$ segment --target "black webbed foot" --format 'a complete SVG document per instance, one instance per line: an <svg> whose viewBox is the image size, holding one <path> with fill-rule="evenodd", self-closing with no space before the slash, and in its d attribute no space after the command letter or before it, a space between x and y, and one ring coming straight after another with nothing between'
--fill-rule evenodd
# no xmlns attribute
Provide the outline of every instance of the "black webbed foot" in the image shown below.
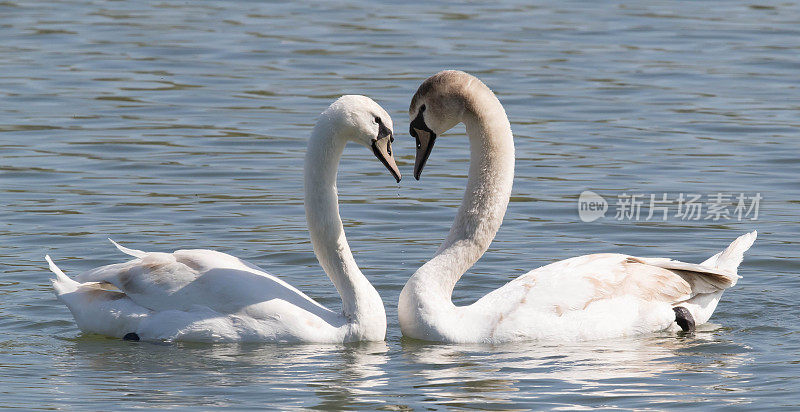
<svg viewBox="0 0 800 412"><path fill-rule="evenodd" d="M137 333L132 332L131 333L127 333L127 334L123 336L123 340L130 341L138 341L141 339L140 338Z"/></svg>
<svg viewBox="0 0 800 412"><path fill-rule="evenodd" d="M684 307L678 306L673 308L674 313L675 311L676 322L681 329L685 332L690 332L695 330L695 322L690 312Z"/></svg>

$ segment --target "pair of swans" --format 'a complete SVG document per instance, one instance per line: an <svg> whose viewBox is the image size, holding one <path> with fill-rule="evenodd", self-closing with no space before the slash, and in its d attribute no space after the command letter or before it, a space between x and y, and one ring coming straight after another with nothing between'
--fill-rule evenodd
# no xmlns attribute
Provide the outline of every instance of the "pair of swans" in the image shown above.
<svg viewBox="0 0 800 412"><path fill-rule="evenodd" d="M402 335L417 339L457 343L476 342L494 343L524 340L582 340L624 336L666 330L690 330L709 319L725 289L737 283L737 267L756 237L756 231L737 238L728 248L698 265L662 258L641 258L620 254L592 254L559 261L528 272L468 306L455 306L450 298L456 282L486 251L502 222L511 193L514 165L514 148L511 128L503 107L490 89L474 76L458 71L443 71L424 81L410 104L411 134L418 142L413 176L418 180L438 136L459 123L464 123L470 140L471 156L467 189L448 236L433 257L413 274L399 295L398 312ZM136 340L309 342L328 343L384 340L386 331L386 316L380 296L359 269L350 251L339 215L336 177L339 160L348 140L368 147L399 182L401 177L392 153L393 130L391 118L377 103L364 96L342 96L321 114L309 141L304 170L305 206L309 230L316 257L342 297L342 312L330 311L287 283L238 258L211 250L180 250L173 253L144 252L114 245L135 259L90 270L70 279L46 256L55 277L53 282L57 298L67 305L82 331Z"/></svg>

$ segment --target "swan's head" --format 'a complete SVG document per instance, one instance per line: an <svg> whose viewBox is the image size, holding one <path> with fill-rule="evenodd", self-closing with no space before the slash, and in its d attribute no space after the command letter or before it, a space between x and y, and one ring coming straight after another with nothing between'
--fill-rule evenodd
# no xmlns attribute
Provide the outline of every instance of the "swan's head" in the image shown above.
<svg viewBox="0 0 800 412"><path fill-rule="evenodd" d="M391 144L394 140L392 119L386 111L374 101L368 97L360 95L346 95L339 98L322 113L321 118L331 120L335 129L335 134L349 141L353 141L371 149L374 154L384 165L399 183L401 179L401 175L394 159Z"/></svg>
<svg viewBox="0 0 800 412"><path fill-rule="evenodd" d="M418 180L432 150L437 137L462 121L465 111L474 112L479 105L475 104L475 100L485 91L492 92L479 79L465 72L453 70L446 70L431 76L422 83L413 97L409 109L409 115L411 120L410 133L416 140L416 158L414 170L414 177Z"/></svg>

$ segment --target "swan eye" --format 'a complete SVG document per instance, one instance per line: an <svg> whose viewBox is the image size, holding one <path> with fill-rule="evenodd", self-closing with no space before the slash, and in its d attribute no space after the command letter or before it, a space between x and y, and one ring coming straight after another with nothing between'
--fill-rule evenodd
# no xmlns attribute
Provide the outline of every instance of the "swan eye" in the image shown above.
<svg viewBox="0 0 800 412"><path fill-rule="evenodd" d="M419 110L419 114L420 113L424 112L426 108L425 104L421 105L421 106Z"/></svg>
<svg viewBox="0 0 800 412"><path fill-rule="evenodd" d="M381 118L379 117L375 117L375 119L374 119L377 124L381 124L382 122Z"/></svg>

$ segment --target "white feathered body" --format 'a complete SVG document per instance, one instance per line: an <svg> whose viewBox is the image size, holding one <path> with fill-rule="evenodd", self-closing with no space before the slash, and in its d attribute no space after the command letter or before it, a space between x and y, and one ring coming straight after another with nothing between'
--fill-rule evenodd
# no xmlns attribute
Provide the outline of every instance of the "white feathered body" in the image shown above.
<svg viewBox="0 0 800 412"><path fill-rule="evenodd" d="M433 297L435 290L421 291L427 286L410 283L401 296L401 326L405 335L421 339L459 343L472 342L498 343L523 340L574 341L621 337L666 330L678 330L673 306L682 306L688 309L698 325L708 321L725 289L734 285L738 279L736 269L744 253L757 237L755 232L740 236L726 251L700 264L691 264L664 258L639 258L621 254L592 254L559 261L528 272L486 295L471 305L458 307L446 300ZM422 299L413 298L414 293Z"/></svg>
<svg viewBox="0 0 800 412"><path fill-rule="evenodd" d="M105 266L82 273L72 280L60 273L54 281L57 297L69 307L81 331L119 337L134 332L143 340L232 341L315 342L339 342L359 337L347 329L345 317L323 307L289 284L245 261L220 252L208 250L180 250L173 253L144 253L128 262Z"/></svg>

